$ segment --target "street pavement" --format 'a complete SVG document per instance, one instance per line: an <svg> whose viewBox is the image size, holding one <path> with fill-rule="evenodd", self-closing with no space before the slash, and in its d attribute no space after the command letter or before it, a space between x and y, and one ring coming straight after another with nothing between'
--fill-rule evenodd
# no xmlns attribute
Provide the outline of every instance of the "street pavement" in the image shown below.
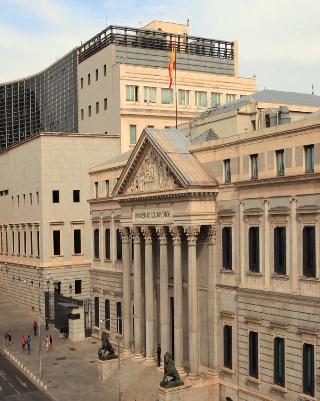
<svg viewBox="0 0 320 401"><path fill-rule="evenodd" d="M163 371L133 358L121 359L120 370L115 370L106 384L101 383L98 378L97 361L97 351L100 346L100 339L90 337L81 342L73 343L68 340L59 340L59 331L50 326L50 330L47 334L43 325L41 331L41 351L42 379L48 388L48 393L55 401L119 401L119 393L121 393L121 401L158 401L158 387L163 375ZM0 346L5 347L2 335L5 328L10 329L12 334L12 345L7 348L16 358L34 374L39 378L39 354L38 350L39 336L33 336L32 323L37 317L33 311L22 305L14 303L4 294L0 292ZM22 352L20 342L22 335L31 335L31 355ZM53 352L45 352L45 338L50 332L53 338ZM35 397L29 401L39 401Z"/></svg>
<svg viewBox="0 0 320 401"><path fill-rule="evenodd" d="M35 386L16 368L2 355L0 353L0 401L52 401L47 395L42 392Z"/></svg>

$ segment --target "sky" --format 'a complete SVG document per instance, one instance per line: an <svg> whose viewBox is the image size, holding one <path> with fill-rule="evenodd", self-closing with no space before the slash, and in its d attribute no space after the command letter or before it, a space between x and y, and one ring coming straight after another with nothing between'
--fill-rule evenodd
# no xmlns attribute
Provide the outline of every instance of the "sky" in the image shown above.
<svg viewBox="0 0 320 401"><path fill-rule="evenodd" d="M314 84L314 94L320 95L320 30L319 26L320 0L160 0L156 1L147 0L0 0L0 82L14 80L41 71L73 48L79 45L109 25L140 27L155 19L165 21L184 23L190 19L190 35L225 40L237 40L239 47L239 75L245 77L257 76L257 89L271 89L310 93Z"/></svg>

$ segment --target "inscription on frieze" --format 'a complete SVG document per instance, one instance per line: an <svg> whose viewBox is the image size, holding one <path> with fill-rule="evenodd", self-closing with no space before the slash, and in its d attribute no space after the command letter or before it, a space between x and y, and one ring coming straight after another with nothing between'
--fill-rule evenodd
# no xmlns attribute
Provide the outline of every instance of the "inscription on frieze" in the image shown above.
<svg viewBox="0 0 320 401"><path fill-rule="evenodd" d="M159 224L172 223L173 218L172 215L172 210L168 208L156 208L138 209L138 208L133 210L133 223L136 224Z"/></svg>

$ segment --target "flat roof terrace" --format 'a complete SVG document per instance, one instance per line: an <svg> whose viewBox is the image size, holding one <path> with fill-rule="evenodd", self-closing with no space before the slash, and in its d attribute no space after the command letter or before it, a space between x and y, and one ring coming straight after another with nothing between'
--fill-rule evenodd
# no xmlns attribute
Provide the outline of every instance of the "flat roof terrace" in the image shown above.
<svg viewBox="0 0 320 401"><path fill-rule="evenodd" d="M222 59L234 60L234 42L203 38L186 35L180 35L157 30L157 31L118 26L113 25L108 27L83 44L78 49L78 63L82 62L102 49L112 44L119 46L125 46L139 48L164 50L169 52L173 43L176 43L176 51L180 53L203 56Z"/></svg>

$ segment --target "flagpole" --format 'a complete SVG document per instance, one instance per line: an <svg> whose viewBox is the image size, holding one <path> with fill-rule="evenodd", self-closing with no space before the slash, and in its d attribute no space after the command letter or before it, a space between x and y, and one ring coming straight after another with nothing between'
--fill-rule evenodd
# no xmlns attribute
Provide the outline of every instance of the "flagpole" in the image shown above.
<svg viewBox="0 0 320 401"><path fill-rule="evenodd" d="M177 61L176 63L177 56L176 58L177 50L176 48L175 50L175 117L176 125L176 129L177 131L178 119L178 114L177 116L178 111L177 94L176 77L176 69Z"/></svg>

